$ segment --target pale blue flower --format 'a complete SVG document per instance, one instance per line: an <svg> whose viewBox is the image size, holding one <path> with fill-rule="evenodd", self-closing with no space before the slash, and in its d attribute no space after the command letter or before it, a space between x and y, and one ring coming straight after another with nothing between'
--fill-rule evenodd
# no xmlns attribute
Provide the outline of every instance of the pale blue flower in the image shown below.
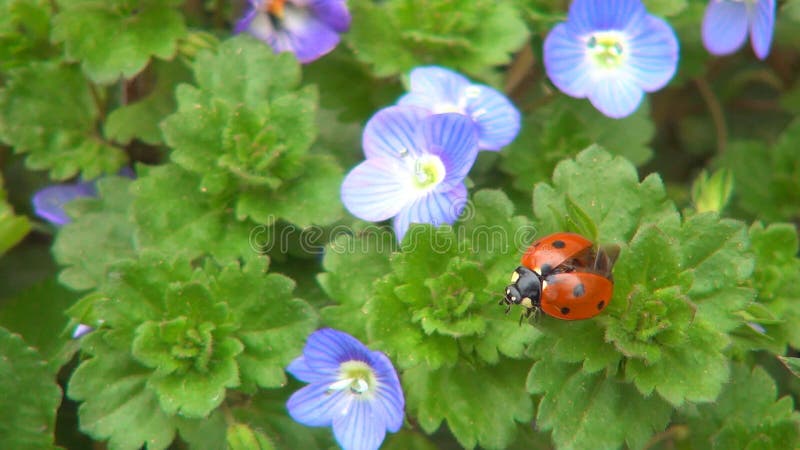
<svg viewBox="0 0 800 450"><path fill-rule="evenodd" d="M397 432L403 424L405 400L397 374L392 364L384 353L370 350L355 338L343 332L331 329L321 329L310 335L301 356L294 360L286 370L296 378L309 384L293 394L288 401L287 408L292 419L307 426L332 427L335 438L344 450L377 450L384 440L386 431Z"/></svg>
<svg viewBox="0 0 800 450"><path fill-rule="evenodd" d="M475 124L466 116L458 113L430 114L426 110L408 106L394 106L379 111L368 122L363 133L362 144L366 159L349 173L342 184L341 197L346 208L356 217L373 222L394 218L394 228L398 240L402 240L411 223L452 224L458 217L466 204L467 192L464 179L475 161L478 151L478 140Z"/></svg>
<svg viewBox="0 0 800 450"><path fill-rule="evenodd" d="M96 195L94 183L90 182L80 182L76 183L51 185L36 192L32 199L35 214L40 217L57 226L61 226L72 221L64 210L64 206L71 201L80 198L92 197Z"/></svg>
<svg viewBox="0 0 800 450"><path fill-rule="evenodd" d="M235 28L235 33L246 32L270 45L276 53L285 52L293 52L301 63L307 63L317 59L333 50L340 41L340 34L349 30L351 18L344 0L249 0L251 7Z"/></svg>
<svg viewBox="0 0 800 450"><path fill-rule="evenodd" d="M410 92L398 100L398 105L408 105L423 108L434 114L453 112L461 113L471 118L477 126L479 149L496 151L509 144L518 134L520 127L520 114L508 98L500 92L486 85L473 83L459 73L441 67L432 66L415 68L410 74Z"/></svg>
<svg viewBox="0 0 800 450"><path fill-rule="evenodd" d="M557 25L547 36L544 46L544 63L548 76L561 91L576 98L588 98L594 106L604 114L613 118L622 118L634 112L641 103L645 92L654 92L664 87L674 75L679 57L679 45L673 30L665 21L648 13L640 0L574 0L569 10L567 22Z"/></svg>
<svg viewBox="0 0 800 450"><path fill-rule="evenodd" d="M733 53L743 46L749 33L753 49L758 58L764 59L769 55L775 22L775 0L711 0L706 9L702 29L703 43L707 50L714 55L725 55Z"/></svg>

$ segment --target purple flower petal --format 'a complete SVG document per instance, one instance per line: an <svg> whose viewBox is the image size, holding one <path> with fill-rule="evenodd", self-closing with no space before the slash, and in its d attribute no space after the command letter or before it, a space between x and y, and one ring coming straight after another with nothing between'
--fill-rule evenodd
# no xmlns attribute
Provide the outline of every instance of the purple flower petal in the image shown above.
<svg viewBox="0 0 800 450"><path fill-rule="evenodd" d="M478 127L478 148L487 150L497 151L514 140L520 130L520 116L519 112L509 99L500 92L488 86L473 85L466 89L465 95L467 99L466 112L472 119Z"/></svg>
<svg viewBox="0 0 800 450"><path fill-rule="evenodd" d="M355 399L350 404L350 408L346 413L333 417L333 430L335 438L344 450L377 450L385 437L386 427L382 417L373 413L372 404L365 400Z"/></svg>
<svg viewBox="0 0 800 450"><path fill-rule="evenodd" d="M78 324L75 328L72 334L72 339L77 339L89 333L94 330L94 328L88 325L84 324Z"/></svg>
<svg viewBox="0 0 800 450"><path fill-rule="evenodd" d="M393 225L398 241L402 241L411 223L427 223L436 226L443 224L452 224L462 212L467 203L467 190L465 185L462 183L457 185L451 190L442 192L438 191L432 191L412 203L403 209L395 216Z"/></svg>
<svg viewBox="0 0 800 450"><path fill-rule="evenodd" d="M471 85L470 81L463 76L451 70L436 66L424 66L413 69L409 75L410 87L409 91L420 97L402 97L397 104L413 104L438 113L437 107L445 107L457 105L463 91Z"/></svg>
<svg viewBox="0 0 800 450"><path fill-rule="evenodd" d="M321 329L310 335L303 352L308 367L314 370L325 371L331 368L338 370L341 363L354 360L367 362L369 350L358 340L346 333L329 328Z"/></svg>
<svg viewBox="0 0 800 450"><path fill-rule="evenodd" d="M285 370L299 380L308 383L313 383L331 380L335 380L336 376L336 370L334 369L325 368L325 370L316 370L309 367L304 356L301 355L292 361Z"/></svg>
<svg viewBox="0 0 800 450"><path fill-rule="evenodd" d="M362 144L366 158L382 158L389 157L397 159L401 159L407 156L418 157L423 154L424 144L420 130L420 122L430 114L424 109L407 106L394 106L379 110L368 122L363 133Z"/></svg>
<svg viewBox="0 0 800 450"><path fill-rule="evenodd" d="M251 24L259 13L255 8L250 8L245 14L236 24L234 28L234 33L237 34L247 31Z"/></svg>
<svg viewBox="0 0 800 450"><path fill-rule="evenodd" d="M307 5L317 18L325 23L338 33L343 33L349 30L351 20L351 16L344 0L311 0Z"/></svg>
<svg viewBox="0 0 800 450"><path fill-rule="evenodd" d="M652 16L647 16L644 21L645 26L641 27L638 33L630 38L630 57L628 61L630 72L635 78L638 85L647 92L652 92L663 88L675 74L679 57L679 44L672 28L662 19Z"/></svg>
<svg viewBox="0 0 800 450"><path fill-rule="evenodd" d="M305 64L317 59L333 50L340 41L340 36L332 27L317 17L309 15L307 11L297 10L287 5L283 22L285 29L285 38L279 40L281 46L287 45L292 48L284 48L280 50L294 52L300 62Z"/></svg>
<svg viewBox="0 0 800 450"><path fill-rule="evenodd" d="M750 21L750 33L753 49L758 58L764 59L769 55L774 30L775 18L775 0L758 0L750 12L751 16Z"/></svg>
<svg viewBox="0 0 800 450"><path fill-rule="evenodd" d="M412 201L415 193L410 184L412 175L411 170L403 161L397 159L384 157L368 159L357 166L346 176L341 188L341 199L347 209L356 217L369 221L381 221L393 217L407 204Z"/></svg>
<svg viewBox="0 0 800 450"><path fill-rule="evenodd" d="M747 5L743 2L738 2L711 0L705 12L702 29L703 42L707 50L714 55L725 55L735 52L744 44L748 30L748 20Z"/></svg>
<svg viewBox="0 0 800 450"><path fill-rule="evenodd" d="M578 98L585 98L592 89L593 80L591 76L592 70L586 56L586 44L570 33L566 23L561 23L552 29L545 41L543 58L546 71L548 76L558 89L570 96Z"/></svg>
<svg viewBox="0 0 800 450"><path fill-rule="evenodd" d="M471 119L461 114L455 113L433 115L425 119L422 124L422 130L428 152L435 155L439 156L446 170L446 175L441 184L441 190L448 190L461 183L473 165L478 153L477 128Z"/></svg>
<svg viewBox="0 0 800 450"><path fill-rule="evenodd" d="M333 422L334 417L339 417L347 413L352 398L346 390L331 391L329 387L330 383L312 383L292 394L287 403L287 408L291 417L296 421L308 426L330 426ZM332 378L331 382L336 381Z"/></svg>
<svg viewBox="0 0 800 450"><path fill-rule="evenodd" d="M38 191L33 197L32 201L35 213L40 217L50 222L55 225L63 225L70 222L71 220L64 210L64 206L71 201L83 197L91 197L95 195L95 189L92 183L78 183L76 184L65 184L49 186Z"/></svg>
<svg viewBox="0 0 800 450"><path fill-rule="evenodd" d="M377 400L373 404L374 409L385 417L386 428L391 432L396 432L402 427L404 416L404 410L405 402L399 379L393 366L387 356L381 352L373 351L369 353L371 357L370 365L374 368L379 385L377 392Z"/></svg>
<svg viewBox="0 0 800 450"><path fill-rule="evenodd" d="M631 79L627 77L623 77L618 74L615 76L611 76L599 81L595 84L594 89L589 95L589 99L593 105L605 115L612 118L623 118L633 113L638 107L643 97L643 90Z"/></svg>
<svg viewBox="0 0 800 450"><path fill-rule="evenodd" d="M634 26L648 14L641 0L574 0L570 6L568 17L568 23L571 31L579 35L587 34L598 31L618 30L622 31L629 27Z"/></svg>

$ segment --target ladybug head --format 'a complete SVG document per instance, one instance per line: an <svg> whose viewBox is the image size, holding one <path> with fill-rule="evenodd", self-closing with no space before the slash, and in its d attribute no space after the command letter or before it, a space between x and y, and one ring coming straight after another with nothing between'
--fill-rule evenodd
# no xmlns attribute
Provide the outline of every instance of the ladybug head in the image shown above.
<svg viewBox="0 0 800 450"><path fill-rule="evenodd" d="M533 309L538 308L540 304L541 286L541 278L539 274L525 267L519 266L512 274L511 279L512 283L506 287L504 299L500 302L507 305L507 313L512 304L519 304L529 309Z"/></svg>

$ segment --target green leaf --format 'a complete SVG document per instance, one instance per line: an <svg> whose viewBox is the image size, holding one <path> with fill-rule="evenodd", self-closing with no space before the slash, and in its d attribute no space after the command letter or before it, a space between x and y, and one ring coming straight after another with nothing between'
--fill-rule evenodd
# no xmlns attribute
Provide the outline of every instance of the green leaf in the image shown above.
<svg viewBox="0 0 800 450"><path fill-rule="evenodd" d="M4 71L14 67L22 66L36 60L45 59L54 53L49 41L50 27L50 20L52 3L46 0L5 0L0 3L0 68Z"/></svg>
<svg viewBox="0 0 800 450"><path fill-rule="evenodd" d="M755 141L736 141L731 143L719 162L733 172L736 188L734 194L739 206L747 212L767 221L788 221L800 217L800 163L796 157L796 144L800 138L800 120L796 120L786 128L777 144L769 149L763 143Z"/></svg>
<svg viewBox="0 0 800 450"><path fill-rule="evenodd" d="M643 396L630 385L619 381L600 372L590 374L580 370L580 365L551 362L543 360L536 363L529 372L526 385L530 392L542 395L535 422L543 430L552 430L552 438L558 449L617 449L624 443L630 448L642 448L651 436L665 428L672 414L672 408L668 403L656 396Z"/></svg>
<svg viewBox="0 0 800 450"><path fill-rule="evenodd" d="M790 357L778 356L779 359L786 367L795 377L800 377L800 358Z"/></svg>
<svg viewBox="0 0 800 450"><path fill-rule="evenodd" d="M50 365L54 369L65 363L71 356L71 352L60 353L63 347L69 344L68 340L71 333L68 329L69 319L63 312L77 299L77 295L57 283L55 279L50 278L31 287L11 298L2 299L0 311L0 326L4 327L23 336L28 343L37 350Z"/></svg>
<svg viewBox="0 0 800 450"><path fill-rule="evenodd" d="M579 207L584 217L579 222L585 222L587 217L596 225L599 243L627 242L642 222L657 223L667 231L678 226L678 215L673 204L668 200L661 179L656 175L650 175L640 182L634 166L620 156L614 157L598 147L592 147L577 155L575 159L564 160L554 169L552 185L539 182L534 189L534 212L537 217L541 232L572 230L577 220L571 218L569 211Z"/></svg>
<svg viewBox="0 0 800 450"><path fill-rule="evenodd" d="M784 397L776 401L777 391L774 380L763 369L758 367L751 369L738 364L733 366L731 380L713 404L701 405L695 410L683 411L690 431L689 435L693 448L708 448L719 450L734 448L749 449L775 449L796 448L800 439L800 417L793 410L791 397Z"/></svg>
<svg viewBox="0 0 800 450"><path fill-rule="evenodd" d="M507 173L514 175L513 186L527 195L535 183L549 179L557 163L566 158L573 157L591 144L596 143L615 155L623 156L636 165L641 165L648 161L652 154L650 143L655 133L655 128L649 116L647 103L631 115L621 120L608 118L599 112L585 99L574 99L562 95L553 102L524 117L522 129L518 137L501 154L501 169Z"/></svg>
<svg viewBox="0 0 800 450"><path fill-rule="evenodd" d="M765 344L776 354L784 353L787 343L794 347L800 345L800 331L795 325L800 319L800 259L797 255L800 250L800 244L795 226L791 224L771 224L766 227L760 223L754 223L749 231L752 248L755 255L755 268L751 284L758 289L757 301L767 309L766 319L762 324L772 341ZM759 322L757 317L754 322Z"/></svg>
<svg viewBox="0 0 800 450"><path fill-rule="evenodd" d="M3 179L0 174L0 256L21 241L29 232L31 225L27 217L21 216L16 216L11 206L6 203L6 193L3 184Z"/></svg>
<svg viewBox="0 0 800 450"><path fill-rule="evenodd" d="M371 65L376 76L383 77L406 72L416 66L434 63L473 73L481 73L486 67L509 63L511 53L519 49L527 38L527 30L513 1L463 0L426 0L422 2L409 0L392 0L379 4L364 0L351 2L350 7L353 18L352 28L346 37L357 58Z"/></svg>
<svg viewBox="0 0 800 450"><path fill-rule="evenodd" d="M176 84L187 80L189 76L187 69L180 63L155 63L153 69L155 80L151 92L133 103L121 106L110 113L104 125L104 134L106 138L127 145L134 139L153 145L161 144L163 139L159 124L168 114L174 111L176 103L173 97Z"/></svg>
<svg viewBox="0 0 800 450"><path fill-rule="evenodd" d="M252 261L243 267L235 263L225 267L211 283L210 289L215 298L226 299L235 316L234 321L240 326L236 334L245 347L237 358L243 390L253 389L256 385L263 388L276 388L286 385L285 367L301 353L305 339L317 326L317 314L306 302L292 295L295 284L290 278L275 273L267 274L265 265Z"/></svg>
<svg viewBox="0 0 800 450"><path fill-rule="evenodd" d="M241 424L234 424L227 428L226 437L226 442L228 450L273 450L275 447L267 437L262 433L253 429L247 425Z"/></svg>
<svg viewBox="0 0 800 450"><path fill-rule="evenodd" d="M644 0L644 3L649 13L661 16L674 16L684 11L688 4L688 0Z"/></svg>
<svg viewBox="0 0 800 450"><path fill-rule="evenodd" d="M251 225L237 220L228 206L228 198L215 196L206 192L197 175L187 171L173 163L140 171L140 177L133 183L132 190L135 195L132 213L138 227L136 237L140 248L151 247L168 252L187 252L191 255L210 254L221 259L231 259L252 253L249 237Z"/></svg>
<svg viewBox="0 0 800 450"><path fill-rule="evenodd" d="M177 40L186 36L186 28L181 14L174 8L182 2L175 0L162 1L150 0L115 0L104 2L88 0L58 0L59 9L53 20L52 41L64 43L67 59L80 62L84 71L95 83L110 84L122 77L131 78L141 71L153 56L163 59L171 59L177 50Z"/></svg>
<svg viewBox="0 0 800 450"><path fill-rule="evenodd" d="M423 430L430 434L437 430L445 419L450 430L462 446L470 449L478 445L487 449L503 449L513 440L516 430L516 422L525 423L532 419L533 407L531 399L524 391L525 363L511 360L503 360L500 364L493 366L476 366L463 362L451 368L429 369L421 365L405 371L402 376L409 412L415 416Z"/></svg>
<svg viewBox="0 0 800 450"><path fill-rule="evenodd" d="M90 91L89 85L76 66L67 66L52 62L39 62L10 71L5 87L0 93L0 138L14 148L15 153L27 153L26 166L34 170L49 170L52 178L61 180L72 177L80 172L84 179L91 179L105 173L115 173L125 162L126 156L120 149L101 139L96 133L96 123L99 113Z"/></svg>
<svg viewBox="0 0 800 450"><path fill-rule="evenodd" d="M59 275L59 281L74 290L84 290L92 288L101 283L110 264L134 256L136 248L134 236L135 226L131 223L129 210L134 197L129 192L131 179L123 177L109 176L96 182L97 197L80 199L70 203L67 209L73 220L60 228L53 246L53 253L56 260L63 268Z"/></svg>
<svg viewBox="0 0 800 450"><path fill-rule="evenodd" d="M28 346L22 338L0 327L0 389L3 393L0 400L0 447L4 448L24 450L36 450L54 448L54 437L56 412L61 400L61 390L55 381L56 375L55 371L49 368L38 352Z"/></svg>
<svg viewBox="0 0 800 450"><path fill-rule="evenodd" d="M147 444L148 449L165 450L174 439L178 419L169 417L160 408L156 394L146 386L150 370L133 360L126 349L114 347L106 341L110 334L107 330L96 330L82 338L82 350L89 354L89 358L80 364L69 381L68 394L72 399L83 402L79 409L80 429L97 440L108 440L109 447L118 450L136 450Z"/></svg>
<svg viewBox="0 0 800 450"><path fill-rule="evenodd" d="M707 172L703 171L696 179L692 187L692 200L697 211L701 213L706 212L719 212L723 210L729 202L733 189L733 177L731 172L726 169L720 169L709 176Z"/></svg>

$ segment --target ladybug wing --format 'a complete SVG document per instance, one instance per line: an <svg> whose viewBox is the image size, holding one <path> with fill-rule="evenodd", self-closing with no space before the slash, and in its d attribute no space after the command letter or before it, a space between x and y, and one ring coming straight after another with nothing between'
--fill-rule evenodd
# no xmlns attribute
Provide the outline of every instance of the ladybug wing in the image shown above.
<svg viewBox="0 0 800 450"><path fill-rule="evenodd" d="M587 250L592 248L592 242L579 234L571 233L556 233L545 237L533 243L522 257L522 264L528 268L541 274L546 274L564 262Z"/></svg>
<svg viewBox="0 0 800 450"><path fill-rule="evenodd" d="M590 318L600 313L610 302L613 291L613 284L611 280L598 274L589 272L571 272L551 275L544 280L540 307L547 315L566 320L576 320Z"/></svg>

